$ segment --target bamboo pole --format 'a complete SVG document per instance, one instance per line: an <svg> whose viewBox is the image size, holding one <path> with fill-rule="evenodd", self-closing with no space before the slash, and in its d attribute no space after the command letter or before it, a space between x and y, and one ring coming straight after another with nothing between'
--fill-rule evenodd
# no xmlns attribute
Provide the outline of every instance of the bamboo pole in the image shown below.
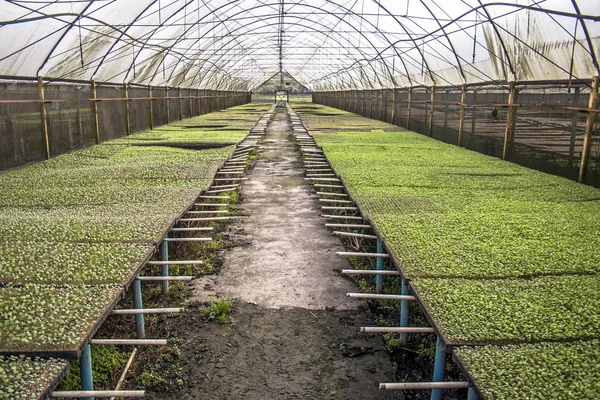
<svg viewBox="0 0 600 400"><path fill-rule="evenodd" d="M131 134L130 113L129 97L128 92L128 85L126 82L124 85L125 109L126 115L126 134L129 135Z"/></svg>
<svg viewBox="0 0 600 400"><path fill-rule="evenodd" d="M178 88L178 106L179 118L180 122L183 118L182 109L182 90L180 86Z"/></svg>
<svg viewBox="0 0 600 400"><path fill-rule="evenodd" d="M360 330L361 332L376 333L433 333L436 331L430 327L361 327Z"/></svg>
<svg viewBox="0 0 600 400"><path fill-rule="evenodd" d="M594 123L596 119L596 112L592 111L588 111L588 116L587 116L584 140L579 176L578 182L582 183L585 181L589 160L593 129ZM588 108L591 109L595 109L597 105L598 96L599 76L594 76L592 82L592 86L589 99Z"/></svg>
<svg viewBox="0 0 600 400"><path fill-rule="evenodd" d="M166 112L166 120L167 124L170 123L170 119L169 100L169 89L167 85L165 88L165 94Z"/></svg>
<svg viewBox="0 0 600 400"><path fill-rule="evenodd" d="M412 102L412 98L413 88L411 87L410 86L408 90L407 107L407 129L410 129L411 121Z"/></svg>
<svg viewBox="0 0 600 400"><path fill-rule="evenodd" d="M50 149L48 129L47 121L47 117L45 105L45 99L43 78L40 75L38 78L38 95L40 102L40 111L42 130L44 139L45 149L45 153L46 159L50 159L51 155L50 154Z"/></svg>
<svg viewBox="0 0 600 400"><path fill-rule="evenodd" d="M435 89L435 85L432 85L431 89L430 106L430 111L428 127L428 136L432 136L433 132L434 114L434 105Z"/></svg>
<svg viewBox="0 0 600 400"><path fill-rule="evenodd" d="M149 94L149 114L150 128L151 130L154 128L153 119L153 98L152 100L153 95L152 90L153 90L151 85L148 86Z"/></svg>
<svg viewBox="0 0 600 400"><path fill-rule="evenodd" d="M147 308L145 309L116 309L111 312L112 315L123 315L144 314L148 314L171 313L179 313L184 312L184 308Z"/></svg>
<svg viewBox="0 0 600 400"><path fill-rule="evenodd" d="M337 252L334 254L342 256L363 257L374 257L385 258L389 258L389 254L385 253L373 253L353 252Z"/></svg>
<svg viewBox="0 0 600 400"><path fill-rule="evenodd" d="M391 122L394 126L395 125L396 115L396 109L397 103L396 105L397 97L396 99L397 93L397 89L394 87L392 90L392 103Z"/></svg>
<svg viewBox="0 0 600 400"><path fill-rule="evenodd" d="M93 97L92 106L94 120L95 140L96 144L100 144L99 120L97 98L97 86L95 80L91 80L92 94L92 99Z"/></svg>
<svg viewBox="0 0 600 400"><path fill-rule="evenodd" d="M462 146L463 142L464 134L464 121L465 115L466 89L466 84L462 84L461 95L461 104L459 120L458 145L458 146Z"/></svg>
<svg viewBox="0 0 600 400"><path fill-rule="evenodd" d="M339 236L354 237L362 239L367 239L378 240L377 236L350 232L337 231L333 231L333 235Z"/></svg>
<svg viewBox="0 0 600 400"><path fill-rule="evenodd" d="M133 348L133 349L120 377L115 387L115 390L119 390L121 387L124 381L133 361L137 352L137 348ZM115 400L115 396L111 397L110 396L110 400Z"/></svg>
<svg viewBox="0 0 600 400"><path fill-rule="evenodd" d="M508 105L507 118L504 138L503 153L503 160L507 160L509 151L510 143L510 138L513 125L514 113L514 107L511 106L515 103L514 102L516 90L516 85L514 81L510 82L510 86L508 100Z"/></svg>
<svg viewBox="0 0 600 400"><path fill-rule="evenodd" d="M168 345L167 339L91 339L90 342L93 345L135 345L164 346Z"/></svg>
<svg viewBox="0 0 600 400"><path fill-rule="evenodd" d="M379 120L382 121L383 121L384 115L384 91L383 87L380 91L380 95L381 97L380 101Z"/></svg>

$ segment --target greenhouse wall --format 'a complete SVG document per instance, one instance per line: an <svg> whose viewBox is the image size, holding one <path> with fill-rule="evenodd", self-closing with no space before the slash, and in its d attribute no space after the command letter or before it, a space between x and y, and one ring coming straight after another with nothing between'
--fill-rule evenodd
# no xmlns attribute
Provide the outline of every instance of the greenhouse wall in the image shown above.
<svg viewBox="0 0 600 400"><path fill-rule="evenodd" d="M0 170L10 168L60 155L98 143L168 123L238 105L248 103L250 99L247 92L238 92L175 88L73 82L12 80L0 80Z"/></svg>
<svg viewBox="0 0 600 400"><path fill-rule="evenodd" d="M480 85L438 88L425 87L396 89L337 91L315 93L313 98L315 102L391 123L451 144L459 145L471 150L517 163L524 166L576 180L595 186L600 188L600 126L595 116L590 128L589 160L582 165L587 117L590 112L597 116L597 109L588 109L592 88L592 80L573 83L564 82L540 83L532 82L513 85L513 97L512 101L513 117L508 116L511 85Z"/></svg>

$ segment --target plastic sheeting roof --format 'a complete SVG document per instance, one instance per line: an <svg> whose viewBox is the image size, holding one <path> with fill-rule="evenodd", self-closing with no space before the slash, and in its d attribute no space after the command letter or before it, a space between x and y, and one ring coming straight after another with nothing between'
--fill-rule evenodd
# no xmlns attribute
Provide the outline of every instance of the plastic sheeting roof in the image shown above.
<svg viewBox="0 0 600 400"><path fill-rule="evenodd" d="M229 90L252 90L283 69L312 90L352 89L430 85L445 86L480 82L587 79L600 73L600 0L382 0L295 1L287 0L116 0L72 1L2 0L0 4L0 76L43 77L59 79L177 86Z"/></svg>

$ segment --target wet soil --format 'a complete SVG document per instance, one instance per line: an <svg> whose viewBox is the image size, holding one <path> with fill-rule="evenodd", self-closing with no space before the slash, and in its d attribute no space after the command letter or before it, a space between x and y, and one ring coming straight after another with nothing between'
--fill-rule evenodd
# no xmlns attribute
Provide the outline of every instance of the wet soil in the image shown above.
<svg viewBox="0 0 600 400"><path fill-rule="evenodd" d="M346 297L346 293L359 291L354 285L339 274L339 269L348 268L346 259L335 255L335 251L343 251L341 243L324 226L314 192L303 178L303 171L299 166L299 155L291 138L291 126L286 114L278 112L269 126L255 167L243 185L241 211L246 217L234 220L227 234L244 245L228 249L223 255L223 265L217 275L198 279L191 284L191 306L183 316L166 319L157 335L168 338L179 347L182 384L179 389L165 392L146 391L150 399L386 399L399 398L397 393L378 390L378 383L395 381L393 368L380 335L359 333L360 326L374 325L371 314L357 302ZM208 322L197 310L201 303L229 295L235 299L235 307L227 323Z"/></svg>

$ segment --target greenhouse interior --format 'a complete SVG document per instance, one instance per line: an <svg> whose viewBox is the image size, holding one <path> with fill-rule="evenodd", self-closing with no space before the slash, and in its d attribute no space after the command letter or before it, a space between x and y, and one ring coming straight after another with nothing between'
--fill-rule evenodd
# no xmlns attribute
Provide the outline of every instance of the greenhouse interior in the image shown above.
<svg viewBox="0 0 600 400"><path fill-rule="evenodd" d="M598 92L600 69L600 2L596 0L73 0L0 0L0 395L0 399L344 399L463 400L600 399L600 133Z"/></svg>

